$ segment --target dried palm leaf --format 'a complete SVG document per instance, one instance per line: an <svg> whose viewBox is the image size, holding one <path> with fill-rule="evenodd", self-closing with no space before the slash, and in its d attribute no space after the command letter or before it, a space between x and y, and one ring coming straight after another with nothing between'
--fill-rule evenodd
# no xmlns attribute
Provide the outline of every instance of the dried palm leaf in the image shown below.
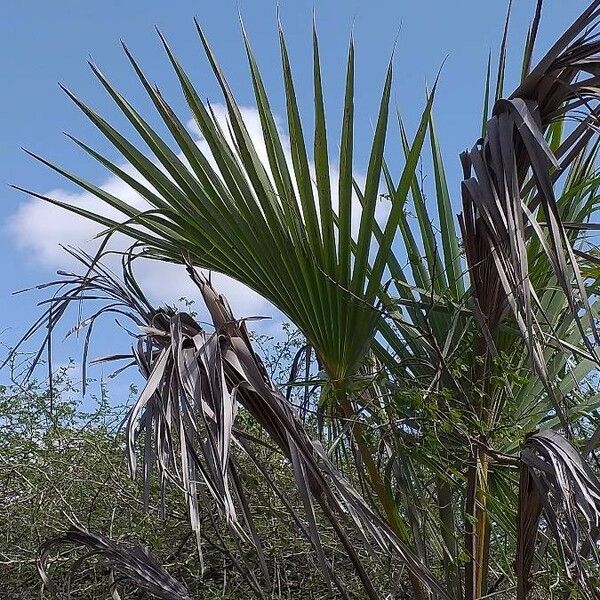
<svg viewBox="0 0 600 600"><path fill-rule="evenodd" d="M40 547L37 562L38 571L46 588L59 598L59 590L48 574L51 553L58 547L71 546L89 551L85 558L92 556L100 556L111 570L117 573L123 578L136 585L139 590L143 591L160 600L192 600L185 585L176 580L141 546L128 546L97 533L90 532L80 525L74 525L62 535L48 540Z"/></svg>
<svg viewBox="0 0 600 600"><path fill-rule="evenodd" d="M518 600L524 600L532 589L531 572L539 529L542 516L559 550L566 577L578 586L586 598L595 599L599 598L597 566L599 559L595 540L600 522L600 482L572 445L560 435L550 430L545 430L528 437L521 452L521 464L516 567L518 579ZM593 555L593 564L589 563L585 557L589 549Z"/></svg>
<svg viewBox="0 0 600 600"><path fill-rule="evenodd" d="M368 504L335 467L320 444L311 439L291 404L269 379L262 363L252 348L245 322L236 320L226 300L215 291L209 281L188 265L188 272L198 287L212 320L214 331L206 331L189 315L170 308L154 309L140 299L131 266L133 255L126 256L123 261L124 278L120 280L97 259L78 251L70 250L86 267L86 275L65 274L63 279L52 283L62 291L52 301L38 328L46 329L49 315L63 315L71 302L91 298L105 301L108 315L116 310L130 317L140 330L131 357L146 380L145 386L126 418L127 454L132 476L141 470L145 491L145 503L149 501L151 472L157 467L163 485L171 482L183 490L186 497L191 526L197 537L199 552L201 536L200 505L205 492L214 501L222 516L237 535L255 545L265 581L269 582L269 574L239 477L235 476L233 445L257 461L251 450L251 438L234 425L238 404L248 411L290 463L302 504L307 525L301 527L313 546L325 577L344 593L321 543L316 514L317 508L326 516L351 560L369 598L379 597L346 531L349 518L369 541L372 548L385 553L391 550L400 557L411 574L445 600L451 597L414 552ZM98 359L97 363L123 359L123 354ZM138 449L143 439L142 467L138 469ZM80 330L94 322L89 318L79 321ZM100 308L93 316L98 319L103 313ZM238 510L243 511L243 520L238 517Z"/></svg>

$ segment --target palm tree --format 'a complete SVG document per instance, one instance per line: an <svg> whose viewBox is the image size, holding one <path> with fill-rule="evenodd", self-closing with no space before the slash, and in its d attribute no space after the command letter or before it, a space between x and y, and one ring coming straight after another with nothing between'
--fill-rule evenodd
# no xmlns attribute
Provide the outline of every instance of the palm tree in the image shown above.
<svg viewBox="0 0 600 600"><path fill-rule="evenodd" d="M488 68L482 137L463 157L462 210L457 223L432 114L437 84L431 89L412 140L398 118L404 161L400 174L393 175L385 160L393 66L388 65L364 185L353 173L354 43L349 44L337 182L332 179L317 34L313 32L314 122L311 153L301 120L284 34L279 35L290 150L285 147L248 39L243 33L266 154L264 161L249 134L233 94L200 26L197 32L225 99L228 119L225 127L201 97L165 39L160 38L197 126L211 151L207 156L126 47L125 52L176 146L175 151L93 64L92 71L154 155L150 158L69 90L68 95L139 174L133 176L80 140L73 141L142 196L148 207L142 211L45 159L37 158L124 215L122 222L31 192L27 192L104 225L107 237L118 231L135 240L150 258L186 264L197 282L213 318L217 338L205 334L188 315L159 313L139 299L141 291L125 266L125 283L101 287L134 310L133 320L145 328L133 358L149 381L130 417L130 466L140 426L162 428L158 406L190 404L195 387L210 400L201 411L204 433L179 410L178 460L159 435L167 464L182 466L177 477L187 493L191 523L197 534L197 472L235 529L234 507L245 503L230 471L232 438L247 449L248 444L233 433L233 395L251 413L290 462L308 517L306 530L326 575L339 585L320 543L313 503L326 515L355 564L369 598L379 597L346 532L344 514L349 514L377 548L395 553L406 566L414 597L479 599L500 590L512 578L509 547L515 550L517 598L530 595L538 534L554 538L555 556L588 598L598 597L586 557L594 554L600 514L600 485L574 448L594 449L599 394L585 391L585 380L597 369L598 259L588 248L599 182L595 172L598 83L600 0L595 0L534 68L530 68L543 4L539 0L525 46L522 82L512 95L503 97L507 28L504 35L494 96ZM244 328L193 267L221 272L251 287L283 312L302 333L317 357L322 438L353 450L357 467L350 477L370 493L363 498L294 415L285 399L263 376ZM104 276L95 258L80 256L89 274L71 280L72 293L61 295L37 325L54 325L69 303ZM429 206L418 177L418 167L428 139L437 206ZM193 440L202 435L211 443L202 458L194 451ZM385 219L376 217L382 189L389 205Z"/></svg>

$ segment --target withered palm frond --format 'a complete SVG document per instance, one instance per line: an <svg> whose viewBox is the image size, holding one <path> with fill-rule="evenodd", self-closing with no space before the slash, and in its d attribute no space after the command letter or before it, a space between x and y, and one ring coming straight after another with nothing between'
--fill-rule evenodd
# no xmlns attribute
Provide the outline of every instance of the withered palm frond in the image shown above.
<svg viewBox="0 0 600 600"><path fill-rule="evenodd" d="M558 547L563 564L565 576L582 590L587 598L593 599L600 598L596 576L590 574L590 564L585 565L588 555L592 555L592 564L598 565L598 556L596 540L600 523L600 482L573 446L558 434L549 429L530 436L526 441L521 452L521 464L516 567L518 580L518 600L523 600L527 598L532 586L530 578L540 520L543 515L548 530Z"/></svg>
<svg viewBox="0 0 600 600"><path fill-rule="evenodd" d="M127 453L132 476L141 470L145 488L145 503L149 500L151 474L156 468L163 486L173 482L185 492L191 526L197 537L200 554L201 526L199 498L206 493L212 498L221 515L236 534L256 547L265 582L269 582L269 573L260 542L256 534L248 501L235 465L235 451L245 452L263 474L267 471L251 448L255 437L237 427L235 418L239 405L248 412L290 464L304 511L304 520L298 516L280 490L273 488L313 546L326 579L345 593L322 546L316 516L318 509L328 519L355 568L369 598L379 598L347 530L350 520L373 549L387 554L392 549L415 578L435 592L439 598L451 598L420 559L360 495L333 464L321 444L312 440L286 398L267 377L265 368L252 347L244 321L236 321L226 300L216 292L209 282L188 264L188 272L198 287L213 322L214 331L206 331L189 315L169 308L155 309L146 304L134 279L131 267L132 255L123 259L124 278L120 280L98 260L79 251L70 250L85 267L84 275L64 274L63 278L50 284L60 289L60 294L51 300L45 316L38 321L38 329L54 328L72 302L87 299L104 302L104 308L97 309L92 317L81 320L74 329L83 330L106 312L127 315L141 330L130 357L122 354L96 360L102 362L127 359L137 365L147 383L126 417ZM137 465L141 441L142 469Z"/></svg>
<svg viewBox="0 0 600 600"><path fill-rule="evenodd" d="M143 591L160 600L192 600L185 586L176 580L160 566L152 556L142 546L129 546L111 539L103 535L89 531L80 525L74 525L62 535L48 540L40 548L37 563L38 571L47 589L55 595L59 595L59 590L48 574L48 568L51 554L55 549L69 546L79 549L84 549L88 552L87 556L99 556L114 573L134 584L139 590ZM120 598L118 594L112 597Z"/></svg>
<svg viewBox="0 0 600 600"><path fill-rule="evenodd" d="M486 125L486 134L472 149L461 156L464 173L462 188L463 209L460 218L475 304L486 330L493 331L508 312L512 315L525 339L537 373L546 384L548 393L554 400L554 408L563 425L567 423L555 391L550 385L542 349L548 336L554 336L560 346L553 324L540 310L542 289L536 288L530 270L531 261L539 252L544 254L576 320L584 344L593 361L600 362L596 346L600 341L580 266L581 248L572 247L567 228L595 229L599 226L588 222L563 224L556 200L556 187L561 176L585 151L597 129L597 103L600 98L599 64L600 58L600 38L597 31L600 17L600 2L594 1L525 78L516 91L508 98L498 100ZM561 141L562 127L570 118L577 122L573 130ZM552 146L545 136L554 126L559 143ZM535 26L529 39L527 51L530 57L535 38Z"/></svg>

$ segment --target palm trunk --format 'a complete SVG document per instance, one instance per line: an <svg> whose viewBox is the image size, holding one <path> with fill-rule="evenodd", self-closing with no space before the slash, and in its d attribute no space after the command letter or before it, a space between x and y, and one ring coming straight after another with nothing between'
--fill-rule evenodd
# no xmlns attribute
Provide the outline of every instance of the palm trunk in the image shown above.
<svg viewBox="0 0 600 600"><path fill-rule="evenodd" d="M456 536L452 489L449 483L438 476L436 483L436 487L438 510L441 526L441 532L447 552L443 555L443 564L445 575L446 584L449 591L458 599L461 594L461 585L460 570L458 564L458 546Z"/></svg>
<svg viewBox="0 0 600 600"><path fill-rule="evenodd" d="M487 583L488 561L490 532L490 524L487 509L488 483L489 458L485 453L480 453L479 460L480 467L478 471L478 480L476 502L476 537L477 541L476 552L476 599L483 597L486 593Z"/></svg>
<svg viewBox="0 0 600 600"><path fill-rule="evenodd" d="M476 581L476 535L475 524L476 516L475 512L477 481L477 451L475 451L467 471L467 486L465 504L465 549L468 561L465 567L465 589L464 600L476 600L476 590L477 586Z"/></svg>
<svg viewBox="0 0 600 600"><path fill-rule="evenodd" d="M465 549L469 558L465 570L465 600L479 600L484 596L487 585L487 577L490 533L490 525L487 510L487 487L489 467L489 457L485 454L476 449L473 453L472 461L469 467L467 477L467 495L465 509Z"/></svg>
<svg viewBox="0 0 600 600"><path fill-rule="evenodd" d="M355 420L350 430L364 464L372 487L385 513L389 525L402 541L410 542L408 529L399 515L395 501L388 492L372 456L371 450L365 438L363 423ZM408 576L416 600L428 600L431 596L422 581L409 571ZM350 422L354 420L354 413L347 397L344 393L338 405L342 411L343 418Z"/></svg>

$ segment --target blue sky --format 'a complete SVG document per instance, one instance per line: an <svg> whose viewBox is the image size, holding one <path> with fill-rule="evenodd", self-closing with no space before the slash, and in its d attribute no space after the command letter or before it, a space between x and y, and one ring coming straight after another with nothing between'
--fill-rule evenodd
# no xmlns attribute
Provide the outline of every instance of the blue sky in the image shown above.
<svg viewBox="0 0 600 600"><path fill-rule="evenodd" d="M124 124L85 64L91 57L134 104L153 114L118 45L121 37L183 116L187 114L153 28L161 28L194 78L202 95L217 103L221 99L201 51L192 20L195 15L202 24L242 106L254 105L237 21L240 10L260 62L276 113L284 114L277 47L276 2L270 0L199 2L184 0L168 3L157 0L66 0L34 3L16 0L3 6L0 28L0 71L4 82L0 103L3 132L0 147L0 176L2 200L0 204L0 267L3 283L0 296L4 345L13 343L38 312L34 304L41 296L10 296L14 290L49 280L61 265L60 254L53 250L57 238L87 231L74 217L30 209L32 200L6 187L11 182L40 192L77 193L59 177L27 157L19 148L25 146L102 185L107 182L107 174L68 142L61 132L72 132L119 161L115 153L57 87L62 81L117 125ZM399 107L409 126L415 123L423 104L426 83L432 81L446 55L436 107L438 129L447 160L448 178L456 197L459 183L458 152L473 143L480 129L483 77L489 51L497 52L506 9L506 0L343 0L280 0L279 8L296 74L297 90L309 124L312 105L310 29L314 7L319 30L328 116L332 133L338 130L344 74L344 63L349 34L353 27L357 49L357 85L356 170L364 170L372 124L376 114L385 67L396 39L394 103ZM587 4L584 0L547 0L537 54L545 49ZM519 67L522 44L535 0L516 0L511 29L510 90ZM179 280L144 273L156 299L180 297ZM253 314L262 307L257 299L247 298L234 288L234 306ZM395 131L388 143L388 156L400 154ZM61 359L76 352L71 345L57 349ZM99 344L111 347L114 338L107 336Z"/></svg>

